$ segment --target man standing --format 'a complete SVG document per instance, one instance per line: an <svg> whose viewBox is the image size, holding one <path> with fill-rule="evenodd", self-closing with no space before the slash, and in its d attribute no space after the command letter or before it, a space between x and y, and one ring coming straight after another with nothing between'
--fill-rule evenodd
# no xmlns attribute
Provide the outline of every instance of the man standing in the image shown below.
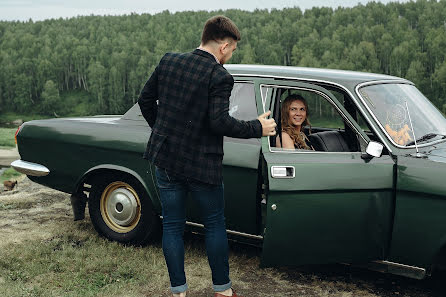
<svg viewBox="0 0 446 297"><path fill-rule="evenodd" d="M230 59L240 39L240 33L237 27L229 18L222 16L214 16L207 21L204 27L200 47L190 53L166 53L144 87L138 100L142 113L152 130L144 157L156 165L156 176L162 205L163 227L162 246L170 278L172 292L174 296L186 296L187 285L184 270L184 251L183 234L186 220L185 211L185 199L190 192L193 199L199 205L205 229L206 250L212 273L213 286L216 297L225 296L237 296L231 288L232 284L229 278L228 247L224 214L224 201L222 177L223 136L242 138L256 138L275 135L275 121L268 118L270 111L251 121L240 121L228 115L230 97L234 82L232 77L222 65Z"/></svg>

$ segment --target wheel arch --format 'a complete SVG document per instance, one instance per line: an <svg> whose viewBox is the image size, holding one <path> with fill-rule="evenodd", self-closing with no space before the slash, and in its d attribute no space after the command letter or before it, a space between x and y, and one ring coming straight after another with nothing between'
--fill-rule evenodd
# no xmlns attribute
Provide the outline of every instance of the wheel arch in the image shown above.
<svg viewBox="0 0 446 297"><path fill-rule="evenodd" d="M92 178L101 174L120 174L124 173L137 181L143 188L145 192L151 201L153 206L154 211L159 215L161 212L161 207L160 202L155 194L152 194L157 190L150 191L149 185L147 183L137 172L129 168L122 166L111 164L102 164L91 168L84 173L78 180L75 185L74 193L82 193L84 188L83 183L89 184L91 182Z"/></svg>

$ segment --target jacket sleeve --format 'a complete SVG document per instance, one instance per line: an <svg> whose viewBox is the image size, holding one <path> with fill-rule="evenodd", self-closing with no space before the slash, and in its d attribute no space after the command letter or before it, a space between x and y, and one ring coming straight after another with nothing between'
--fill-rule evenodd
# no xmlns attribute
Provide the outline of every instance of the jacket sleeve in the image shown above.
<svg viewBox="0 0 446 297"><path fill-rule="evenodd" d="M138 103L140 107L143 116L148 123L151 128L154 126L156 119L158 107L157 103L158 95L158 77L159 65L152 74L142 90L140 95L138 99Z"/></svg>
<svg viewBox="0 0 446 297"><path fill-rule="evenodd" d="M262 128L259 120L255 119L250 121L237 120L229 115L229 99L234 83L232 76L228 72L222 68L221 70L217 68L222 66L218 65L214 70L211 78L209 92L209 103L208 111L211 131L214 133L235 138L260 138L262 135Z"/></svg>

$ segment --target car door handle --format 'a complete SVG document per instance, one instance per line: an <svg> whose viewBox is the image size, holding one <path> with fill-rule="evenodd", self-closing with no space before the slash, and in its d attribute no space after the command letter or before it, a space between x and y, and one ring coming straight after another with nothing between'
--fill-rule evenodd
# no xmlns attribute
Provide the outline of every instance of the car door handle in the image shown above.
<svg viewBox="0 0 446 297"><path fill-rule="evenodd" d="M295 167L293 166L272 166L271 169L271 174L272 178L294 178L295 176Z"/></svg>

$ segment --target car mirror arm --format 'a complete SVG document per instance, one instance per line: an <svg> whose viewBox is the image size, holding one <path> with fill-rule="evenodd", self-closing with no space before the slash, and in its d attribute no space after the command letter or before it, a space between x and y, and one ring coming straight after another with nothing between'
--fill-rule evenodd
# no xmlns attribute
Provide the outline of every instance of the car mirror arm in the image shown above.
<svg viewBox="0 0 446 297"><path fill-rule="evenodd" d="M368 161L374 158L375 157L365 152L364 151L361 155L361 158L364 160Z"/></svg>
<svg viewBox="0 0 446 297"><path fill-rule="evenodd" d="M374 141L370 141L367 146L366 151L366 152L361 154L361 158L365 160L369 160L373 158L373 157L377 157L377 158L381 157L384 146L380 143Z"/></svg>

